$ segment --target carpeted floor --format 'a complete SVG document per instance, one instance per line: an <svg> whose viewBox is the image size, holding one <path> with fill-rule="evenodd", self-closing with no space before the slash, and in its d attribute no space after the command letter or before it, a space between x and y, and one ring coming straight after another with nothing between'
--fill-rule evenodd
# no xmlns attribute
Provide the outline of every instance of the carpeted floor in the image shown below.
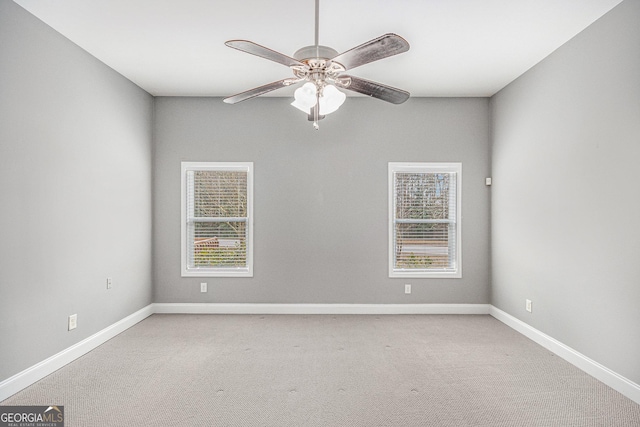
<svg viewBox="0 0 640 427"><path fill-rule="evenodd" d="M66 427L119 426L518 426L640 426L640 406L489 316L443 315L162 315L155 314L72 363L8 399L1 405L65 405Z"/></svg>

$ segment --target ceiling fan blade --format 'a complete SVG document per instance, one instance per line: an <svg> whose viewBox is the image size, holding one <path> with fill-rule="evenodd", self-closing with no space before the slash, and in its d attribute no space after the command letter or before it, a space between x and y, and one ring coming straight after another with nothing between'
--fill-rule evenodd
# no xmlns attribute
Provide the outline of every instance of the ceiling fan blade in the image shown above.
<svg viewBox="0 0 640 427"><path fill-rule="evenodd" d="M410 93L406 91L371 81L356 77L344 75L339 76L342 77L350 77L351 83L343 88L346 89L373 97L385 101L395 104L400 104L406 101L409 97Z"/></svg>
<svg viewBox="0 0 640 427"><path fill-rule="evenodd" d="M250 99L269 92L277 89L285 87L290 85L291 79L285 79L278 81L274 82L242 92L232 96L228 97L223 100L226 103L230 104L234 104L245 100Z"/></svg>
<svg viewBox="0 0 640 427"><path fill-rule="evenodd" d="M303 63L293 58L268 48L246 40L232 40L225 42L226 46L248 53L291 67L292 66L305 66Z"/></svg>
<svg viewBox="0 0 640 427"><path fill-rule="evenodd" d="M403 38L395 34L388 33L338 55L331 60L337 62L343 66L347 70L375 61L391 56L405 52L409 50L409 43Z"/></svg>

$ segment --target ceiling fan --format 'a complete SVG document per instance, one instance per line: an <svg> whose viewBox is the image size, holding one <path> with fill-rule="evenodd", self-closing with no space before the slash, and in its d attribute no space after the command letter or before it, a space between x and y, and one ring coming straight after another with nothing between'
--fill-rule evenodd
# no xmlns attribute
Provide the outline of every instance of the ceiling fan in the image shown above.
<svg viewBox="0 0 640 427"><path fill-rule="evenodd" d="M336 110L344 101L347 96L336 88L346 89L395 104L401 104L409 98L409 92L379 83L346 74L345 72L368 63L408 51L409 43L400 36L390 33L386 34L339 54L336 50L318 44L319 24L319 0L315 0L315 45L304 47L295 52L292 57L247 40L231 40L224 43L230 47L248 53L288 66L293 73L294 77L287 78L242 92L224 99L226 103L233 104L265 94L274 90L304 82L307 82L295 91L295 99L292 105L308 114L308 121L313 121L314 129L319 129L318 122L328 114Z"/></svg>

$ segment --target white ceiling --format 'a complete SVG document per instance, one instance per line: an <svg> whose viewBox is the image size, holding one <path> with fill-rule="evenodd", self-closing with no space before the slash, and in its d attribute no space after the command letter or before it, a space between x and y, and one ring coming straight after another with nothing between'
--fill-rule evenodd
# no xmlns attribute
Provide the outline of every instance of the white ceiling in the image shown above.
<svg viewBox="0 0 640 427"><path fill-rule="evenodd" d="M223 42L230 39L247 39L291 56L300 48L314 43L315 0L13 0L18 4L96 57L153 95L164 96L227 96L264 84L291 76L290 71L282 65L226 47ZM320 0L320 43L342 52L385 33L395 33L407 39L411 46L408 52L357 68L351 74L407 90L414 96L491 96L618 4L619 0ZM288 95L289 88L271 92L275 95Z"/></svg>

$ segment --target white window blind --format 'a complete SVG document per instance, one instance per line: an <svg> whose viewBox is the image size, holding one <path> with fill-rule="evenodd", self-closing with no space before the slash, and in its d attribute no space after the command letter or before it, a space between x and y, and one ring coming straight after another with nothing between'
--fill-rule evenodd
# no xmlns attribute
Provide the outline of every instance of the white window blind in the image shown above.
<svg viewBox="0 0 640 427"><path fill-rule="evenodd" d="M252 163L197 163L183 162L183 276L252 276Z"/></svg>
<svg viewBox="0 0 640 427"><path fill-rule="evenodd" d="M460 246L460 201L461 163L389 163L389 207L390 211L389 238L390 277L461 277Z"/></svg>

